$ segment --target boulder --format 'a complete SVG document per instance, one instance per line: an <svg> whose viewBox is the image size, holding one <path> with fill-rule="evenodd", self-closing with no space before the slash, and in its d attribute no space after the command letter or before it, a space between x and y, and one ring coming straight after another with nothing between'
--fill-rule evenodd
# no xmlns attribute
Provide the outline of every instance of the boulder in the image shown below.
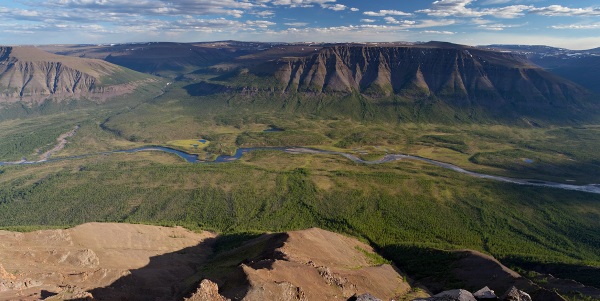
<svg viewBox="0 0 600 301"><path fill-rule="evenodd" d="M219 289L217 284L207 279L201 280L201 282L196 292L190 297L185 299L185 301L228 301L230 300L219 294Z"/></svg>
<svg viewBox="0 0 600 301"><path fill-rule="evenodd" d="M442 292L431 297L424 299L417 299L413 301L477 301L473 295L473 294L465 290L459 289L451 290Z"/></svg>
<svg viewBox="0 0 600 301"><path fill-rule="evenodd" d="M349 301L383 301L380 299L375 297L369 293L364 293L366 294L359 295L355 295L352 297L347 300Z"/></svg>
<svg viewBox="0 0 600 301"><path fill-rule="evenodd" d="M501 299L501 300L506 301L532 301L532 299L529 294L517 289L517 288L513 286L505 293Z"/></svg>
<svg viewBox="0 0 600 301"><path fill-rule="evenodd" d="M473 294L475 298L479 301L486 300L498 300L498 298L494 291L489 288L487 286L483 288L474 293Z"/></svg>

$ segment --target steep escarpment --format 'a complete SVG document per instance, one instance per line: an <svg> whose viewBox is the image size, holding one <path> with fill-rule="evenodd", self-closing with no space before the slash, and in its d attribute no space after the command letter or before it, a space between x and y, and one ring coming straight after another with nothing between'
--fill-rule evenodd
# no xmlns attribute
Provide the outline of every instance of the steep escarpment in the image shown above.
<svg viewBox="0 0 600 301"><path fill-rule="evenodd" d="M51 54L32 47L0 47L0 102L6 103L22 101L29 103L36 103L50 98L59 100L66 98L105 99L109 97L127 93L135 86L149 77L106 62L99 60L68 57Z"/></svg>
<svg viewBox="0 0 600 301"><path fill-rule="evenodd" d="M414 100L427 98L441 100L456 108L482 108L496 112L529 112L545 109L566 109L572 113L584 111L586 107L595 106L592 101L593 94L580 86L546 71L530 63L524 56L503 52L483 50L465 46L446 44L442 45L422 44L422 45L387 47L343 46L326 47L311 56L299 58L282 58L254 67L251 72L264 76L271 73L279 81L287 92L332 93L348 93L357 92L370 97L400 96Z"/></svg>

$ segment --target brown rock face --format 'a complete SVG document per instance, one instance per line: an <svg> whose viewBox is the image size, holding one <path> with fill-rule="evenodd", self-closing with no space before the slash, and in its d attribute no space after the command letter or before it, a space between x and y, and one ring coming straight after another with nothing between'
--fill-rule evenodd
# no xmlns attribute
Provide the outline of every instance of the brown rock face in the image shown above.
<svg viewBox="0 0 600 301"><path fill-rule="evenodd" d="M355 239L316 228L279 234L266 234L250 241L236 249L214 259L219 264L212 269L220 272L216 275L208 277L221 285L220 294L235 300L253 301L258 300L287 300L292 301L315 300L346 300L350 297L368 293L383 300L389 300L399 296L406 296L411 290L411 286L406 282L404 277L389 264L375 265L366 253L375 253L371 247Z"/></svg>
<svg viewBox="0 0 600 301"><path fill-rule="evenodd" d="M433 96L447 101L452 104L463 106L474 105L493 108L509 104L524 107L555 106L570 106L591 95L589 91L533 65L524 57L510 53L483 50L459 45L448 47L431 46L426 45L387 47L345 46L328 47L309 57L299 58L284 58L256 67L257 72L261 70L274 70L275 77L285 86L286 91L314 92L321 93L331 92L344 93L356 91L369 95L397 95L425 97Z"/></svg>
<svg viewBox="0 0 600 301"><path fill-rule="evenodd" d="M199 287L195 293L190 297L185 299L185 301L227 301L229 300L220 295L218 291L218 285L207 279L201 280L201 282Z"/></svg>
<svg viewBox="0 0 600 301"><path fill-rule="evenodd" d="M121 67L100 60L61 56L48 53L33 47L0 47L0 103L21 101L32 102L38 102L50 98L62 98L66 97L75 98L102 98L127 93L128 89L122 85L130 84L122 78L127 71Z"/></svg>
<svg viewBox="0 0 600 301"><path fill-rule="evenodd" d="M0 231L0 300L38 300L55 295L58 301L92 297L96 300L173 300L173 289L187 277L194 274L196 263L203 262L211 251L208 242L215 235L207 232L196 233L180 228L170 228L140 225L91 223L64 230L48 230L25 233Z"/></svg>

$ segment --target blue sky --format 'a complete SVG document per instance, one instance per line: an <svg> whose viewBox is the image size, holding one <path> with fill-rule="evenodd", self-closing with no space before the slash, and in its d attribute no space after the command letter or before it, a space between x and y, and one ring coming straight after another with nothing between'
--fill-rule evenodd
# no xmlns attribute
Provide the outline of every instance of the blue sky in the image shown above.
<svg viewBox="0 0 600 301"><path fill-rule="evenodd" d="M494 44L540 44L577 49L600 48L600 1L596 0L389 0L153 0L0 0L0 44L9 45L23 44L104 43L166 41L192 42L230 39L252 41L316 41L320 42L413 41L439 40L471 45Z"/></svg>

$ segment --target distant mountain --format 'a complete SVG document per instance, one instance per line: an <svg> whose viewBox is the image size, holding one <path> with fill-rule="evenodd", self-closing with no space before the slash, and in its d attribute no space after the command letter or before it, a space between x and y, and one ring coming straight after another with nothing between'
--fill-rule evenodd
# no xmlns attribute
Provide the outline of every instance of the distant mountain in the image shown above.
<svg viewBox="0 0 600 301"><path fill-rule="evenodd" d="M130 93L138 85L147 81L152 81L151 77L101 60L70 57L52 54L33 47L0 47L0 103L24 102L29 103L39 103L47 99L55 99L61 101L65 99L82 98L93 100L102 100L123 94Z"/></svg>
<svg viewBox="0 0 600 301"><path fill-rule="evenodd" d="M225 42L193 43L169 43L165 42L149 43L135 43L100 45L48 45L41 48L54 53L72 56L100 59L141 72L173 78L179 75L192 72L198 69L233 60L234 58L260 51L266 49L271 44L258 43L223 41Z"/></svg>
<svg viewBox="0 0 600 301"><path fill-rule="evenodd" d="M468 111L477 110L487 112L495 116L528 116L554 120L559 114L569 119L584 115L587 109L597 106L590 91L572 82L559 77L533 64L523 55L507 52L492 51L454 44L436 42L414 45L392 46L368 46L348 45L324 47L315 53L304 57L284 57L256 65L230 79L231 82L240 81L248 74L263 78L263 82L272 82L267 78L272 77L286 93L320 94L339 93L343 94L358 93L372 99L395 97L416 103L424 99L440 101L457 110Z"/></svg>
<svg viewBox="0 0 600 301"><path fill-rule="evenodd" d="M585 50L572 50L561 48L557 48L546 46L514 45L491 45L483 47L505 51L509 51L513 53L524 55L534 63L547 70L568 79L585 87L597 93L600 93L600 48Z"/></svg>
<svg viewBox="0 0 600 301"><path fill-rule="evenodd" d="M209 94L242 92L253 96L251 102L255 107L262 102L271 109L300 110L313 114L344 114L354 116L369 116L378 120L383 114L387 120L444 120L481 121L493 119L541 119L555 121L573 121L598 117L598 97L588 89L539 67L540 63L530 61L532 53L560 54L567 50L545 46L518 46L500 49L487 49L443 42L411 43L397 42L383 43L262 43L224 41L200 43L153 43L112 45L44 46L50 51L74 56L97 57L140 71L164 76L191 83L185 87L192 96L204 96ZM298 97L295 106L289 106L291 94ZM600 68L589 69L585 72L599 72ZM350 97L348 101L339 103L346 96ZM261 91L268 94L260 96Z"/></svg>

